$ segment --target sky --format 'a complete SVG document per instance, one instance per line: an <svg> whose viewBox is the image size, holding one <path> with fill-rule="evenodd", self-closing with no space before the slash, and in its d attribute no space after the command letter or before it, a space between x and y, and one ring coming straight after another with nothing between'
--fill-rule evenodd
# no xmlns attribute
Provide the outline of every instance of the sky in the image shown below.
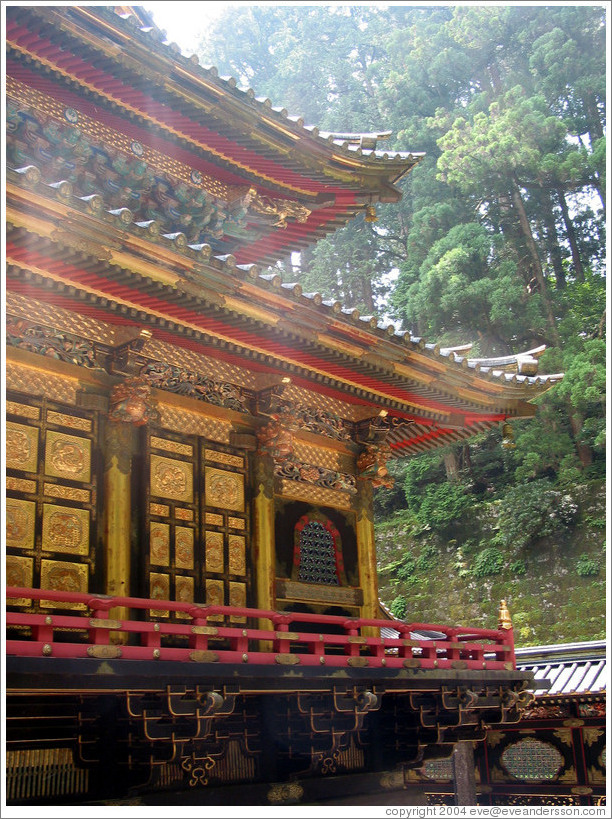
<svg viewBox="0 0 612 819"><path fill-rule="evenodd" d="M179 45L182 51L189 53L194 49L201 33L226 8L237 3L214 0L206 2L168 2L143 2L143 8L152 14L156 25L161 29L165 30L169 41L174 42Z"/></svg>

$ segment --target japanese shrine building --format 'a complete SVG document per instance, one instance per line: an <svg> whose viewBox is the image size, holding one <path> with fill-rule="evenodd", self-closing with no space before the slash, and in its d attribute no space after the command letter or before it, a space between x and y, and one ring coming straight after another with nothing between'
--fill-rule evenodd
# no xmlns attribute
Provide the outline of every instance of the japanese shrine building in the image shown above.
<svg viewBox="0 0 612 819"><path fill-rule="evenodd" d="M79 804L145 793L198 792L198 799L275 803L322 798L341 776L393 789L395 774L485 735L486 726L516 722L529 702L529 672L516 670L511 627L504 610L489 630L435 624L437 640L423 634L430 624L394 623L400 637L381 638L372 509L372 490L388 483L387 459L419 453L535 413L531 401L561 377L537 375L539 350L501 360L469 360L466 350L447 350L283 280L274 264L334 231L363 211L371 218L377 203L399 201L398 182L423 155L381 150L380 134L326 135L179 53L141 11L123 7L7 7L6 12L6 359L7 761L15 773L14 804Z"/></svg>

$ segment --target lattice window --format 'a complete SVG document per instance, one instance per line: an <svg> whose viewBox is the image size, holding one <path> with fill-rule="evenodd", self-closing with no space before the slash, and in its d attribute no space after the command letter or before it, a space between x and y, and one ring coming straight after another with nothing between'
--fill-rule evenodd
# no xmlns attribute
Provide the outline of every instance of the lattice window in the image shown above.
<svg viewBox="0 0 612 819"><path fill-rule="evenodd" d="M448 781L454 779L454 774L452 757L428 760L424 765L422 771L424 776L431 780L435 780Z"/></svg>
<svg viewBox="0 0 612 819"><path fill-rule="evenodd" d="M338 530L330 520L321 515L311 513L301 517L295 527L294 534L294 563L297 568L297 581L333 585L340 585L343 568L342 563L340 536Z"/></svg>
<svg viewBox="0 0 612 819"><path fill-rule="evenodd" d="M526 738L507 747L501 757L502 766L515 778L525 781L533 781L552 780L556 778L563 765L563 758L559 751L552 745L532 738Z"/></svg>

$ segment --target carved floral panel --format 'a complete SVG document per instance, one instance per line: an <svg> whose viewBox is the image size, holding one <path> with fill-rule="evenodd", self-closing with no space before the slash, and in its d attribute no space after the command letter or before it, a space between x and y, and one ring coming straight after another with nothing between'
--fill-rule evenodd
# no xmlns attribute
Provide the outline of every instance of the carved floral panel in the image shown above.
<svg viewBox="0 0 612 819"><path fill-rule="evenodd" d="M11 498L7 498L5 507L6 515L6 541L7 547L30 549L34 547L35 526L36 514L36 507L34 502Z"/></svg>
<svg viewBox="0 0 612 819"><path fill-rule="evenodd" d="M48 551L56 551L82 555L87 555L89 551L89 510L58 506L50 504L43 504L42 548Z"/></svg>
<svg viewBox="0 0 612 819"><path fill-rule="evenodd" d="M245 538L237 535L229 535L229 573L237 575L246 575Z"/></svg>
<svg viewBox="0 0 612 819"><path fill-rule="evenodd" d="M38 428L27 426L10 421L6 422L5 435L6 468L17 469L30 472L37 472L38 446Z"/></svg>
<svg viewBox="0 0 612 819"><path fill-rule="evenodd" d="M191 463L176 460L155 455L151 455L151 490L152 494L187 502L191 502L193 498L193 467Z"/></svg>
<svg viewBox="0 0 612 819"><path fill-rule="evenodd" d="M170 561L170 529L169 524L155 522L151 522L150 529L150 563L162 566L168 566Z"/></svg>
<svg viewBox="0 0 612 819"><path fill-rule="evenodd" d="M223 572L224 568L223 539L223 534L221 533L207 531L205 535L206 561L206 571L218 573Z"/></svg>
<svg viewBox="0 0 612 819"><path fill-rule="evenodd" d="M6 586L31 588L33 584L33 558L13 555L6 555ZM30 605L31 600L26 598L7 598L7 604L12 605Z"/></svg>
<svg viewBox="0 0 612 819"><path fill-rule="evenodd" d="M88 439L48 430L46 439L45 456L45 473L51 476L86 482L90 482L91 452L91 443Z"/></svg>
<svg viewBox="0 0 612 819"><path fill-rule="evenodd" d="M175 562L177 568L193 569L194 563L194 530L186 527L181 527L177 526L175 529Z"/></svg>
<svg viewBox="0 0 612 819"><path fill-rule="evenodd" d="M72 593L77 592L84 593L88 591L88 566L84 564L42 559L41 564L41 588ZM41 600L41 606L54 607L54 608L85 609L85 604L66 603L47 600Z"/></svg>
<svg viewBox="0 0 612 819"><path fill-rule="evenodd" d="M205 471L205 480L206 504L215 507L237 511L244 511L244 478L242 474L207 467Z"/></svg>

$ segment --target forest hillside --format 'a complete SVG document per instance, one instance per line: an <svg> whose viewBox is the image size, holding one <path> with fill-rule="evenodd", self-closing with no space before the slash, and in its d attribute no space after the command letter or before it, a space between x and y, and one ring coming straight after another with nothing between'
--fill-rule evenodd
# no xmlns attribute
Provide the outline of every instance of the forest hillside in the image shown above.
<svg viewBox="0 0 612 819"><path fill-rule="evenodd" d="M393 463L395 488L377 490L376 506L381 594L396 616L415 621L449 621L494 626L498 599L507 597L521 644L593 639L605 633L605 430L606 344L605 217L606 211L605 8L583 4L462 6L258 6L244 3L229 7L200 41L199 59L308 123L330 132L392 131L389 150L426 151L426 157L402 182L402 203L378 207L376 223L359 218L305 253L279 263L284 278L365 312L391 317L397 326L447 347L472 342L471 356L492 358L546 346L539 372L566 374L563 381L539 398L536 418L512 424L514 439L503 442L500 430L436 453Z"/></svg>

